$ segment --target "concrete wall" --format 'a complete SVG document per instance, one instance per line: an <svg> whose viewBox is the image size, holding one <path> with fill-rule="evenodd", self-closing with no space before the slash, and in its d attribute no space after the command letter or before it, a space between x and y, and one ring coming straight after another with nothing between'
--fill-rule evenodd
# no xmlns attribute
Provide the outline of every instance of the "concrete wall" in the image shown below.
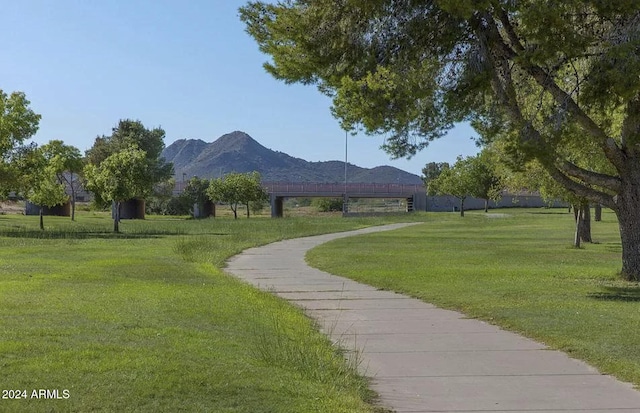
<svg viewBox="0 0 640 413"><path fill-rule="evenodd" d="M64 216L71 217L71 205L69 201L64 204L55 206L51 208L44 206L43 215L52 216ZM25 215L40 215L40 206L27 201L25 208Z"/></svg>
<svg viewBox="0 0 640 413"><path fill-rule="evenodd" d="M497 202L489 201L489 208L519 207L526 208L557 207L567 206L567 204L562 202L557 201L550 204L544 201L540 196L527 194L528 195L505 195ZM427 196L427 211L439 212L452 211L459 211L460 203L459 199L452 196ZM465 210L473 210L484 209L484 200L476 198L467 198L465 201Z"/></svg>
<svg viewBox="0 0 640 413"><path fill-rule="evenodd" d="M120 215L120 219L145 219L145 200L137 199L133 199L121 203ZM112 206L112 218L115 218L115 202Z"/></svg>

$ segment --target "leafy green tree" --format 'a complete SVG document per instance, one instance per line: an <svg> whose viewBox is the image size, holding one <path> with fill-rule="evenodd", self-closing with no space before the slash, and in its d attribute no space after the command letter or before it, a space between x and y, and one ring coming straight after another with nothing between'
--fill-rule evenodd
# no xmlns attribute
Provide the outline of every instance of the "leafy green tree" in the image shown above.
<svg viewBox="0 0 640 413"><path fill-rule="evenodd" d="M574 238L574 246L577 248L581 246L581 242L592 242L590 216L590 209L589 200L583 197L577 196L556 182L537 161L532 161L527 163L521 168L515 171L511 171L508 176L504 178L505 185L510 189L516 192L523 190L530 191L538 191L543 200L551 203L557 200L561 200L567 202L572 207L574 214L575 229Z"/></svg>
<svg viewBox="0 0 640 413"><path fill-rule="evenodd" d="M43 211L45 207L51 208L57 205L61 205L68 201L69 197L66 192L65 185L59 181L55 165L45 165L38 174L37 180L27 194L27 198L34 204L39 206L39 225L41 230L44 230Z"/></svg>
<svg viewBox="0 0 640 413"><path fill-rule="evenodd" d="M147 210L151 213L161 214L164 215L168 213L167 209L169 202L173 197L173 193L175 186L175 178L171 178L165 181L161 182L154 185L150 201L147 205Z"/></svg>
<svg viewBox="0 0 640 413"><path fill-rule="evenodd" d="M640 3L636 1L569 0L560 2L489 0L442 0L418 2L389 0L338 2L330 0L294 0L272 4L254 1L241 9L241 17L262 51L273 58L264 68L280 80L316 85L334 99L333 111L347 131L360 127L368 133L387 133L385 149L393 156L411 156L445 133L457 121L471 121L475 128L484 128L486 138L499 128L510 132L502 135L524 161L536 158L554 180L573 193L612 209L618 217L622 247L622 274L626 279L640 280L640 179L640 34L638 26ZM571 154L578 145L594 148L607 164L606 168L590 169L575 161Z"/></svg>
<svg viewBox="0 0 640 413"><path fill-rule="evenodd" d="M488 213L489 200L498 201L501 196L501 192L503 188L500 178L495 168L489 152L484 150L477 156L470 158L469 172L471 175L470 179L473 183L470 193L473 197L485 200L484 211Z"/></svg>
<svg viewBox="0 0 640 413"><path fill-rule="evenodd" d="M209 188L210 181L206 179L202 179L194 176L188 182L185 188L184 192L185 196L190 197L192 208L196 203L200 209L204 208L205 204L209 199L207 192L208 186ZM193 211L195 216L195 209L194 211Z"/></svg>
<svg viewBox="0 0 640 413"><path fill-rule="evenodd" d="M81 179L81 175L84 165L82 155L79 149L71 145L65 145L63 141L59 140L53 140L41 147L46 160L60 184L63 184L70 193L71 211L71 221L75 220L75 212L76 196L82 185Z"/></svg>
<svg viewBox="0 0 640 413"><path fill-rule="evenodd" d="M458 157L456 163L450 168L442 170L438 177L429 182L427 190L430 195L450 195L456 198L460 201L460 216L464 218L464 203L467 197L471 196L476 184L473 180L472 171L472 163L471 158L466 158Z"/></svg>
<svg viewBox="0 0 640 413"><path fill-rule="evenodd" d="M110 155L98 165L90 163L85 166L84 173L88 189L101 196L103 200L110 201L115 205L114 224L114 232L119 232L120 210L121 203L127 200L137 198L143 198L149 194L155 177L148 167L146 152L136 147L131 147Z"/></svg>
<svg viewBox="0 0 640 413"><path fill-rule="evenodd" d="M445 162L429 162L422 170L422 179L426 187L428 187L430 181L434 180L441 174L443 170L449 169L450 167L449 163Z"/></svg>
<svg viewBox="0 0 640 413"><path fill-rule="evenodd" d="M165 131L160 128L148 129L139 121L126 119L119 121L118 125L113 128L110 136L100 136L96 138L93 146L86 153L86 162L98 166L110 156L118 152L134 147L144 151L146 155L145 162L147 173L150 178L147 193L151 193L154 185L172 178L173 172L173 164L165 162L161 155L164 145ZM99 202L102 194L94 194Z"/></svg>
<svg viewBox="0 0 640 413"><path fill-rule="evenodd" d="M41 115L35 113L30 107L30 103L23 92L12 92L9 96L0 88L0 196L6 197L9 192L17 189L19 179L21 175L14 162L19 157L30 148L21 145L37 132Z"/></svg>
<svg viewBox="0 0 640 413"><path fill-rule="evenodd" d="M212 202L221 202L228 203L234 214L234 218L237 219L237 211L239 205L245 205L247 209L247 217L249 217L250 202L260 202L266 200L268 195L262 186L259 173L254 171L250 173L231 173L226 175L222 178L212 179L207 190L207 194Z"/></svg>
<svg viewBox="0 0 640 413"><path fill-rule="evenodd" d="M190 197L185 194L186 193L182 193L177 196L172 197L168 202L166 206L166 213L169 215L188 215L192 214L193 208L193 203Z"/></svg>

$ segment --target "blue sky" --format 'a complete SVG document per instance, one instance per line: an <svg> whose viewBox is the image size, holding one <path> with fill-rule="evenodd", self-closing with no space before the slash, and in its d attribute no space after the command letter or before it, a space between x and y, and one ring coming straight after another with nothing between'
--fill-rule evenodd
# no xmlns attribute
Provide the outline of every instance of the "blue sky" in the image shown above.
<svg viewBox="0 0 640 413"><path fill-rule="evenodd" d="M256 44L245 32L236 10L247 2L232 0L125 0L102 1L78 0L24 0L2 3L3 40L0 44L0 88L9 93L16 90L25 91L34 111L42 115L40 129L33 140L41 144L53 139L61 139L83 151L91 147L96 136L109 134L120 118L138 119L148 128L160 126L166 131L166 146L181 138L195 138L210 142L226 133L241 129L266 147L311 161L345 160L345 135L330 112L331 101L312 86L287 85L274 79L264 71L262 65L269 57L260 53ZM349 136L348 162L365 167L390 165L418 174L426 163L432 161L454 161L457 155L473 155L478 151L471 139L474 130L466 126L460 126L410 160L392 160L379 148L385 137Z"/></svg>

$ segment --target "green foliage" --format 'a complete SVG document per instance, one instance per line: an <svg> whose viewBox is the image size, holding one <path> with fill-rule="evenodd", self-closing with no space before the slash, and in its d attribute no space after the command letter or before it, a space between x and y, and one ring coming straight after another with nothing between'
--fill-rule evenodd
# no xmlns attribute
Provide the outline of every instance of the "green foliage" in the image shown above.
<svg viewBox="0 0 640 413"><path fill-rule="evenodd" d="M422 170L422 179L426 187L428 187L430 181L435 180L445 169L450 169L450 165L446 162L429 162Z"/></svg>
<svg viewBox="0 0 640 413"><path fill-rule="evenodd" d="M385 290L401 292L445 308L461 311L470 318L478 318L535 339L594 366L603 374L611 374L624 381L640 386L640 353L638 349L640 330L628 327L640 324L640 312L635 311L640 300L640 287L637 283L620 281L617 276L621 248L617 223L612 212L606 212L607 217L592 229L599 244L591 244L583 249L572 249L570 235L573 228L573 215L566 213L566 209L523 210L517 209L501 210L500 217L471 212L465 220L454 219L450 214L430 213L425 224L401 230L333 241L311 250L305 258L313 266ZM417 272L415 263L428 263Z"/></svg>
<svg viewBox="0 0 640 413"><path fill-rule="evenodd" d="M113 128L110 136L100 136L96 138L93 147L86 151L86 162L98 166L113 154L135 147L141 150L145 153L146 174L149 176L148 185L144 192L150 193L154 185L167 180L173 176L173 165L164 161L160 156L164 146L165 131L160 128L148 129L139 121L127 119L119 121L118 125ZM96 196L99 203L102 195L97 192Z"/></svg>
<svg viewBox="0 0 640 413"><path fill-rule="evenodd" d="M70 145L65 145L63 141L59 140L53 140L41 147L45 158L52 169L59 183L64 185L67 190L71 193L71 204L72 208L71 219L75 220L75 206L76 194L82 187L81 175L84 165L83 159L79 149Z"/></svg>
<svg viewBox="0 0 640 413"><path fill-rule="evenodd" d="M502 187L499 179L486 153L482 153L475 157L469 157L465 158L459 157L453 167L447 167L437 170L433 173L425 168L428 172L433 174L437 173L437 177L428 182L427 190L429 195L451 195L459 199L461 203L460 207L461 215L464 215L464 200L470 196L482 199L486 201L499 199Z"/></svg>
<svg viewBox="0 0 640 413"><path fill-rule="evenodd" d="M132 147L113 154L102 161L99 165L87 164L84 169L87 189L97 194L104 200L114 202L116 211L114 218L114 232L118 232L119 213L120 203L133 198L143 198L149 194L154 179L153 172L149 170L145 151Z"/></svg>
<svg viewBox="0 0 640 413"><path fill-rule="evenodd" d="M311 204L320 212L338 212L343 210L343 198L313 198Z"/></svg>
<svg viewBox="0 0 640 413"><path fill-rule="evenodd" d="M470 159L470 170L471 178L474 184L470 193L472 196L480 199L497 201L501 196L503 185L494 165L494 161L491 157L490 153L485 150L478 155Z"/></svg>
<svg viewBox="0 0 640 413"><path fill-rule="evenodd" d="M366 2L350 2L291 0L273 5L254 1L241 9L241 17L262 51L272 58L265 68L279 80L316 85L333 99L333 111L345 129L363 128L367 133L386 133L384 149L394 157L411 156L458 122L467 120L482 133L485 143L500 139L518 164L536 158L555 181L574 194L614 209L621 225L624 277L640 280L640 239L634 235L640 232L640 220L635 218L640 207L640 35L640 1L569 0L560 2L443 0L420 2L386 0ZM585 148L589 148L589 158L599 160L597 165L582 162Z"/></svg>
<svg viewBox="0 0 640 413"><path fill-rule="evenodd" d="M158 183L154 186L152 194L145 204L147 213L159 214L163 215L168 214L168 205L173 196L173 191L175 187L175 178L170 178L169 180Z"/></svg>
<svg viewBox="0 0 640 413"><path fill-rule="evenodd" d="M63 204L68 201L69 197L66 192L65 185L60 182L56 173L56 165L49 164L42 167L37 175L37 179L33 184L27 194L29 201L40 207L40 229L44 231L43 212L44 207L52 207Z"/></svg>
<svg viewBox="0 0 640 413"><path fill-rule="evenodd" d="M436 179L429 181L428 190L429 195L451 195L461 200L471 195L475 185L471 170L471 157L466 158L458 157L456 163L450 168L443 169Z"/></svg>
<svg viewBox="0 0 640 413"><path fill-rule="evenodd" d="M188 196L192 203L192 204L199 203L199 204L203 203L209 199L207 192L210 182L209 180L196 177L192 177L188 182L185 188L184 192L186 196Z"/></svg>
<svg viewBox="0 0 640 413"><path fill-rule="evenodd" d="M124 201L138 197L145 197L149 192L149 184L153 179L149 171L146 167L146 154L143 150L133 147L115 153L109 156L98 165L93 164L89 164L85 167L84 171L87 181L87 188L102 195L104 199L111 201Z"/></svg>
<svg viewBox="0 0 640 413"><path fill-rule="evenodd" d="M341 219L313 218L235 220L178 220L156 216L125 222L126 234L111 233L107 213L82 213L76 223L61 217L50 217L47 232L40 232L30 217L6 214L0 221L0 314L11 314L2 320L2 382L15 388L49 388L70 389L71 397L66 400L3 400L0 411L39 413L61 410L78 412L119 411L154 412L311 412L370 413L377 411L371 404L366 380L347 368L342 356L300 310L223 273L224 261L244 249L287 238L348 230L424 216Z"/></svg>
<svg viewBox="0 0 640 413"><path fill-rule="evenodd" d="M24 170L20 170L15 163L16 158L20 157L30 147L21 145L37 132L41 115L35 113L30 107L30 103L23 92L13 92L9 96L0 88L0 197L5 198L10 191L19 189L19 180Z"/></svg>
<svg viewBox="0 0 640 413"><path fill-rule="evenodd" d="M193 211L193 203L191 199L188 195L184 193L173 197L167 202L165 211L167 215L179 215L183 216L186 215L190 215Z"/></svg>
<svg viewBox="0 0 640 413"><path fill-rule="evenodd" d="M206 192L210 200L214 202L219 202L228 203L234 214L234 218L237 218L237 210L239 205L243 205L247 206L247 216L249 213L249 205L253 202L265 202L268 198L268 194L261 184L260 173L254 172L242 174L240 173L230 173L221 178L211 180Z"/></svg>
<svg viewBox="0 0 640 413"><path fill-rule="evenodd" d="M27 195L27 198L34 204L41 206L52 207L63 204L68 200L68 196L65 190L65 186L58 181L54 168L49 166L44 168L38 177L38 181L33 186Z"/></svg>

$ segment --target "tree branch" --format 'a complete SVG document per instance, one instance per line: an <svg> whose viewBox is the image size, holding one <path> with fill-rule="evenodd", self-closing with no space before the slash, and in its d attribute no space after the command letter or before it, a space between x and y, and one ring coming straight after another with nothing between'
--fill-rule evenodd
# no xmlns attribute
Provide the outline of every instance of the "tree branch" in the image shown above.
<svg viewBox="0 0 640 413"><path fill-rule="evenodd" d="M508 13L502 8L498 8L497 11L499 20L502 25L515 53L523 52L525 49L520 40L516 32L509 19Z"/></svg>
<svg viewBox="0 0 640 413"><path fill-rule="evenodd" d="M543 70L540 66L535 64L528 60L522 59L518 65L527 73L546 91L550 94L559 105L566 108L584 130L600 142L600 146L611 163L619 170L624 168L624 154L612 138L607 135L605 131L596 124L590 116L585 113L571 96L571 95L558 86L548 73ZM503 25L510 42L514 45L511 47L506 43L495 26L489 28L489 30L495 30L499 36L492 36L492 45L496 46L498 50L510 61L515 62L517 57L523 57L520 52L525 51L510 23L508 17L503 9L498 9L498 19Z"/></svg>
<svg viewBox="0 0 640 413"><path fill-rule="evenodd" d="M638 146L640 143L640 97L638 94L628 103L627 107L625 120L624 120L621 133L622 147L627 149L629 155L633 156L637 156Z"/></svg>
<svg viewBox="0 0 640 413"><path fill-rule="evenodd" d="M617 193L621 191L621 180L617 177L598 173L581 168L569 161L563 160L557 166L563 173L575 178L577 178L588 184L607 188Z"/></svg>
<svg viewBox="0 0 640 413"><path fill-rule="evenodd" d="M544 167L555 181L571 192L577 195L598 203L615 210L617 207L612 195L593 189L571 179L563 173L558 168L552 167Z"/></svg>
<svg viewBox="0 0 640 413"><path fill-rule="evenodd" d="M600 203L614 209L615 204L611 195L597 190L573 180L566 175L555 165L556 153L547 143L537 129L525 119L519 106L508 66L510 61L509 52L503 48L504 55L497 55L487 54L487 59L493 67L492 74L492 85L503 105L509 113L512 120L521 126L520 134L522 138L536 146L539 150L536 157L553 178L565 188L575 194ZM613 185L612 190L621 186L619 180L605 175L600 176L592 172L586 171L565 161L562 165L582 179L588 182L587 178L601 183L604 188L609 184ZM494 25L488 29L488 36L499 36L497 29ZM479 33L480 41L489 41L483 34Z"/></svg>

